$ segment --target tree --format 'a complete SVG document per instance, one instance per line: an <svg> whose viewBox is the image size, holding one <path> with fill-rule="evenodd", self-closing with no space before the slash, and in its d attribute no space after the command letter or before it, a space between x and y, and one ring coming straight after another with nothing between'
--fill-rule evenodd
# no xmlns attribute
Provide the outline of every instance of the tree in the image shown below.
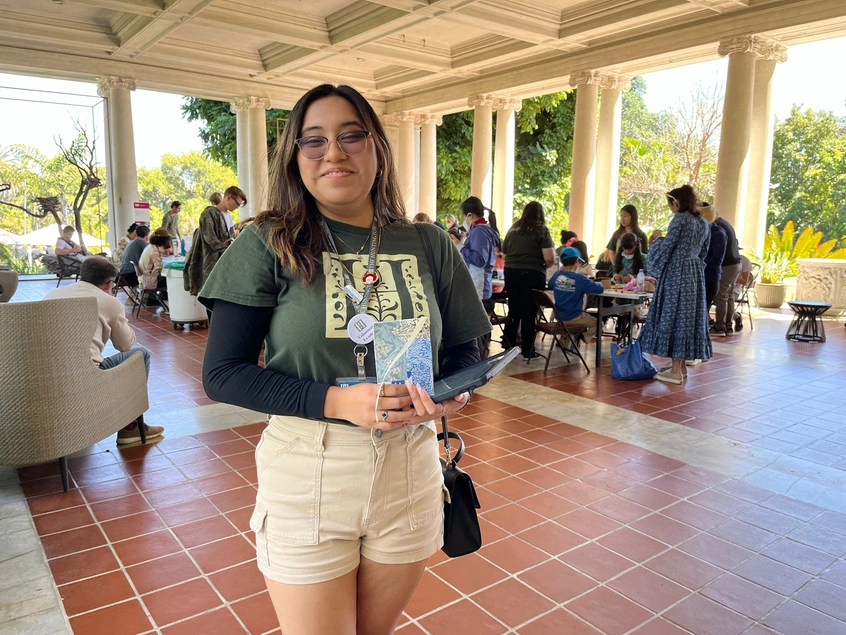
<svg viewBox="0 0 846 635"><path fill-rule="evenodd" d="M811 225L829 239L839 239L846 245L846 118L841 118L828 111L803 110L794 105L788 118L775 124L772 167L767 223L783 227L789 220L801 227Z"/></svg>
<svg viewBox="0 0 846 635"><path fill-rule="evenodd" d="M684 183L691 184L703 200L713 199L718 147L718 136L721 125L723 85L708 86L701 84L675 108L659 113L649 113L644 103L645 84L641 78L634 78L632 90L624 95L621 151L620 190L623 201L636 205L640 214L639 222L642 227L666 227L670 219L664 195L667 190Z"/></svg>
<svg viewBox="0 0 846 635"><path fill-rule="evenodd" d="M199 134L207 155L214 160L234 170L237 170L236 115L231 112L229 103L192 97L185 97L182 107L183 116L189 121L203 121ZM268 147L274 148L277 138L277 127L280 133L284 126L284 121L287 117L288 111L277 109L270 109L265 112Z"/></svg>
<svg viewBox="0 0 846 635"><path fill-rule="evenodd" d="M208 198L215 191L222 192L237 180L233 169L210 159L201 152L194 151L178 155L168 154L162 155L160 168L139 168L138 173L139 192L143 200L150 202L152 227L157 227L162 216L174 200L180 201L183 207L180 216L180 230L183 235L190 235L198 225L199 216L204 208L209 205ZM237 218L237 211L232 215Z"/></svg>
<svg viewBox="0 0 846 635"><path fill-rule="evenodd" d="M65 161L76 169L79 174L79 185L72 204L72 209L74 216L74 221L80 245L84 247L84 238L81 214L90 191L101 186L102 182L98 174L95 159L95 138L90 139L85 128L77 120L75 127L78 133L76 138L67 148L63 147L60 138L57 144Z"/></svg>

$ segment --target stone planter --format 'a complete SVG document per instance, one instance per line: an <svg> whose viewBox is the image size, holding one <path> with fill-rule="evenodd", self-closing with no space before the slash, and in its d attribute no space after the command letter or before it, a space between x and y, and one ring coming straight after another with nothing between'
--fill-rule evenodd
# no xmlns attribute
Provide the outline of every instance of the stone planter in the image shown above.
<svg viewBox="0 0 846 635"><path fill-rule="evenodd" d="M2 293L0 293L0 302L9 302L16 292L18 284L18 273L14 271L0 271L0 285L3 289Z"/></svg>
<svg viewBox="0 0 846 635"><path fill-rule="evenodd" d="M826 315L835 316L846 313L846 260L826 259L799 259L798 278L796 297L801 300L810 300L827 302L833 305Z"/></svg>
<svg viewBox="0 0 846 635"><path fill-rule="evenodd" d="M785 301L786 287L783 283L770 284L758 282L755 286L755 292L759 307L764 308L780 308Z"/></svg>

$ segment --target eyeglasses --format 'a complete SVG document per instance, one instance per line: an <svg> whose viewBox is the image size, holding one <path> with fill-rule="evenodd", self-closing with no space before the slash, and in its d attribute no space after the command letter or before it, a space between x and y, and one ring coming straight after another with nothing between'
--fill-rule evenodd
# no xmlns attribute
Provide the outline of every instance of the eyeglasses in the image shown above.
<svg viewBox="0 0 846 635"><path fill-rule="evenodd" d="M304 158L311 160L322 160L328 152L331 140L323 136L307 136L297 139L295 142L299 148ZM369 131L350 131L338 135L335 140L341 152L348 156L358 154L364 151L367 146L367 141L371 134Z"/></svg>

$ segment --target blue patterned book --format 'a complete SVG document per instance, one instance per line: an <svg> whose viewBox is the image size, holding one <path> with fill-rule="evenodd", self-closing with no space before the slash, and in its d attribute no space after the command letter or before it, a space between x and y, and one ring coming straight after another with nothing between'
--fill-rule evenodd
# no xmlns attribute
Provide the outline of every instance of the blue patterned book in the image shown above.
<svg viewBox="0 0 846 635"><path fill-rule="evenodd" d="M433 364L432 349L428 317L380 322L375 323L375 340L374 344L377 381L381 383L403 383L409 378L424 388L429 395L434 395Z"/></svg>

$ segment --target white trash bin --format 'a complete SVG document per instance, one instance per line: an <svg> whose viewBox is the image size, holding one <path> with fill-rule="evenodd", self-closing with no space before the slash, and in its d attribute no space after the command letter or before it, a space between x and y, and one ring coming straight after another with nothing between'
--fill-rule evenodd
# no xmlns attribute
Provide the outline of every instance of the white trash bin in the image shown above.
<svg viewBox="0 0 846 635"><path fill-rule="evenodd" d="M208 327L209 318L206 308L198 301L197 297L189 294L184 287L183 269L171 267L169 263L164 266L163 272L167 280L168 300L170 308L170 319L176 330L187 324Z"/></svg>

